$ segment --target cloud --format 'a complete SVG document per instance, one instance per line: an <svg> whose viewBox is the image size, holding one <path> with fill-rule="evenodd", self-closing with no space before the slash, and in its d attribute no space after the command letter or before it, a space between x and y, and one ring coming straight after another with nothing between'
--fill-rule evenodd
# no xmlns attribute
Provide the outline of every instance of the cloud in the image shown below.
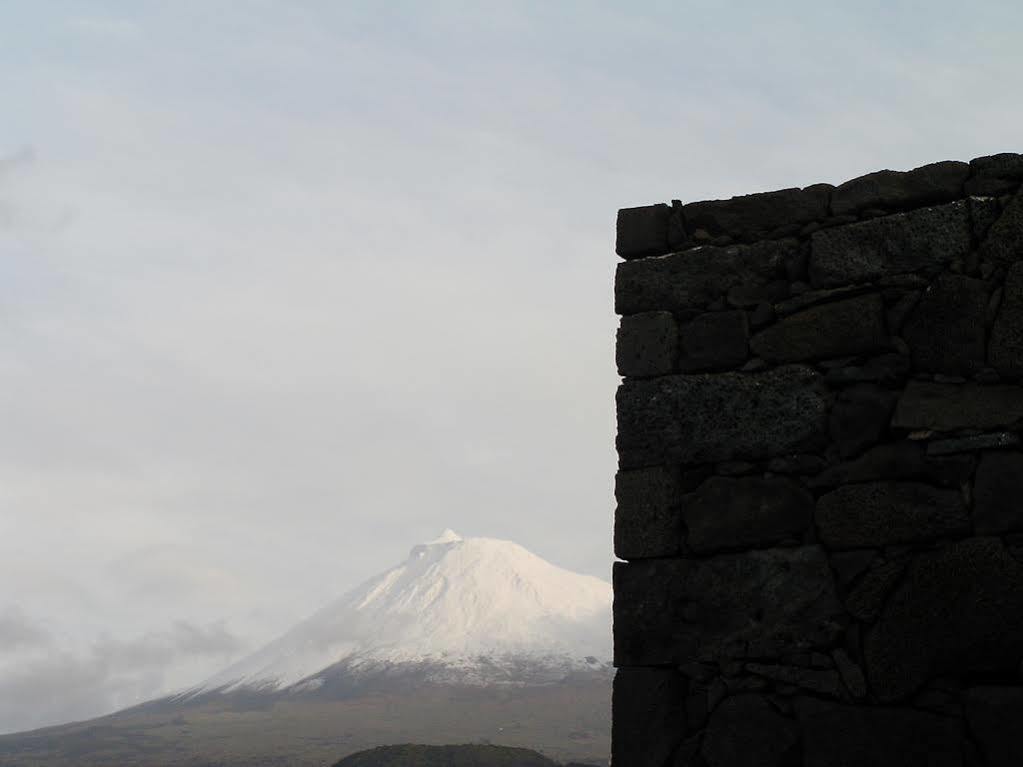
<svg viewBox="0 0 1023 767"><path fill-rule="evenodd" d="M28 648L36 648L48 645L50 641L49 633L27 616L19 607L11 606L0 612L0 652L11 652Z"/></svg>

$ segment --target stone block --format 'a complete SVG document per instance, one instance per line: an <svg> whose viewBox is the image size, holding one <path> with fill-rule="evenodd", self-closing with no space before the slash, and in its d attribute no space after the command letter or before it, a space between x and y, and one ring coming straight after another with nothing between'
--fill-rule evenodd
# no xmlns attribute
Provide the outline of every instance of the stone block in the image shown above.
<svg viewBox="0 0 1023 767"><path fill-rule="evenodd" d="M982 537L958 541L915 556L895 590L889 596L875 625L866 632L863 651L869 687L881 703L897 701L919 690L930 676L979 672L1015 673L1023 656L1023 564L1015 560L998 538Z"/></svg>
<svg viewBox="0 0 1023 767"><path fill-rule="evenodd" d="M906 172L882 170L845 182L834 189L831 199L831 210L834 215L847 215L871 208L894 210L923 206L955 200L964 196L963 186L970 172L970 164L954 161L945 161L931 164Z"/></svg>
<svg viewBox="0 0 1023 767"><path fill-rule="evenodd" d="M835 698L846 698L846 690L837 671L829 669L817 669L779 664L745 663L745 669L749 672L779 682L789 684Z"/></svg>
<svg viewBox="0 0 1023 767"><path fill-rule="evenodd" d="M883 351L889 348L888 337L884 323L884 308L881 296L877 293L818 305L782 318L753 336L749 346L757 356L772 362L791 362L832 358Z"/></svg>
<svg viewBox="0 0 1023 767"><path fill-rule="evenodd" d="M844 649L839 648L832 651L832 657L844 684L851 695L857 699L862 699L867 693L865 677L861 668L855 664Z"/></svg>
<svg viewBox="0 0 1023 767"><path fill-rule="evenodd" d="M666 203L622 209L618 211L616 230L616 253L623 258L632 259L665 254L669 249L668 237L669 219L672 210Z"/></svg>
<svg viewBox="0 0 1023 767"><path fill-rule="evenodd" d="M624 668L616 671L612 692L612 759L615 764L643 767L670 767L672 755L687 735L685 702L688 691L687 679L674 669Z"/></svg>
<svg viewBox="0 0 1023 767"><path fill-rule="evenodd" d="M1018 727L1023 721L1023 686L998 686L988 685L970 688L965 691L964 699L966 716L970 729L986 757L988 767L1019 767L1023 754L1023 745Z"/></svg>
<svg viewBox="0 0 1023 767"><path fill-rule="evenodd" d="M1023 155L1012 153L1004 153L977 158L970 162L971 174L965 185L965 192L970 195L997 196L1015 191L1023 181Z"/></svg>
<svg viewBox="0 0 1023 767"><path fill-rule="evenodd" d="M874 384L855 384L839 392L829 415L829 433L841 457L848 458L879 442L885 434L899 394Z"/></svg>
<svg viewBox="0 0 1023 767"><path fill-rule="evenodd" d="M868 570L849 593L845 600L845 605L850 614L864 622L873 622L880 613L884 600L903 573L905 566L904 562L896 560L881 564Z"/></svg>
<svg viewBox="0 0 1023 767"><path fill-rule="evenodd" d="M749 658L779 658L785 653L806 651L831 644L842 635L844 611L836 595L827 557L818 545L724 554L703 559L663 559L613 563L615 665L656 665Z"/></svg>
<svg viewBox="0 0 1023 767"><path fill-rule="evenodd" d="M670 374L674 369L678 352L679 337L677 324L673 315L667 312L646 312L622 317L616 338L616 360L619 376L652 376Z"/></svg>
<svg viewBox="0 0 1023 767"><path fill-rule="evenodd" d="M945 536L969 534L971 529L969 516L960 492L932 487L922 483L894 480L844 485L817 498L815 519L821 542L830 549L852 549L931 540Z"/></svg>
<svg viewBox="0 0 1023 767"><path fill-rule="evenodd" d="M617 503L614 526L614 554L621 559L674 556L679 553L682 536L679 483L674 473L662 467L617 472L615 483L615 495Z"/></svg>
<svg viewBox="0 0 1023 767"><path fill-rule="evenodd" d="M974 461L972 456L929 456L921 443L913 440L902 440L875 446L855 459L834 465L807 480L807 485L812 488L836 486L842 484L887 479L914 479L945 487L958 488L961 483L969 481L973 474Z"/></svg>
<svg viewBox="0 0 1023 767"><path fill-rule="evenodd" d="M781 767L792 763L791 758L798 753L799 737L796 722L780 714L764 695L748 693L727 697L714 710L709 719L702 743L701 753L707 767Z"/></svg>
<svg viewBox="0 0 1023 767"><path fill-rule="evenodd" d="M1020 443L1020 438L1016 433L1004 432L999 432L932 441L928 442L926 451L928 456L938 456L990 448L1015 446Z"/></svg>
<svg viewBox="0 0 1023 767"><path fill-rule="evenodd" d="M615 312L622 315L651 311L669 311L677 314L694 309L703 310L714 301L722 298L732 286L747 284L766 284L784 275L785 261L799 251L799 241L791 239L725 247L704 246L662 256L621 262L617 266L615 282Z"/></svg>
<svg viewBox="0 0 1023 767"><path fill-rule="evenodd" d="M713 236L728 235L742 241L750 241L764 238L779 228L790 225L800 226L821 220L828 216L828 199L831 186L822 184L803 189L793 188L734 197L728 200L717 200L693 202L683 206L683 215L690 230L703 229Z"/></svg>
<svg viewBox="0 0 1023 767"><path fill-rule="evenodd" d="M893 352L884 354L868 359L863 365L853 365L840 367L829 370L826 375L825 382L830 385L840 386L858 382L875 382L888 387L901 385L909 375L911 368L911 361L908 355Z"/></svg>
<svg viewBox="0 0 1023 767"><path fill-rule="evenodd" d="M686 544L691 551L700 554L739 548L766 547L792 537L799 539L812 522L813 496L795 481L781 477L742 477L738 478L710 477L695 492L682 497L683 517L687 531Z"/></svg>
<svg viewBox="0 0 1023 767"><path fill-rule="evenodd" d="M907 384L896 406L891 423L892 428L914 430L952 431L965 428L986 429L1015 426L1023 421L1023 387L1012 385L989 385L973 383L947 384L916 380L910 380Z"/></svg>
<svg viewBox="0 0 1023 767"><path fill-rule="evenodd" d="M998 219L990 228L980 250L981 258L989 263L1006 267L1023 258L1023 190L1015 194L1002 211Z"/></svg>
<svg viewBox="0 0 1023 767"><path fill-rule="evenodd" d="M1000 534L1015 531L1023 531L1023 453L1012 451L987 451L982 454L977 467L973 491L973 522L975 532L980 535Z"/></svg>
<svg viewBox="0 0 1023 767"><path fill-rule="evenodd" d="M832 395L825 387L819 373L806 366L786 365L765 372L679 375L648 379L627 379L617 391L617 446L621 468L742 459L758 460L789 453L818 450L827 440L827 415Z"/></svg>
<svg viewBox="0 0 1023 767"><path fill-rule="evenodd" d="M834 703L810 697L797 696L793 702L803 739L803 767L955 767L963 767L963 727L958 720L907 708L859 706Z"/></svg>
<svg viewBox="0 0 1023 767"><path fill-rule="evenodd" d="M985 367L985 318L989 296L989 284L981 280L954 274L941 275L924 292L906 322L901 334L910 347L914 368L918 371L959 375L969 375Z"/></svg>
<svg viewBox="0 0 1023 767"><path fill-rule="evenodd" d="M1007 376L1023 376L1023 261L1017 261L1009 266L1006 274L1001 301L991 329L991 336L988 349L988 362L999 374ZM1018 239L1023 240L1023 228L1017 234Z"/></svg>
<svg viewBox="0 0 1023 767"><path fill-rule="evenodd" d="M738 367L744 363L748 356L749 325L746 313L740 310L703 313L681 327L679 350L679 369L684 372L720 370Z"/></svg>
<svg viewBox="0 0 1023 767"><path fill-rule="evenodd" d="M957 258L963 259L969 254L971 246L971 227L968 202L960 201L946 205L925 208L816 232L811 237L812 246L808 267L810 282L814 288L825 288L873 280L889 275L920 271L932 277Z"/></svg>

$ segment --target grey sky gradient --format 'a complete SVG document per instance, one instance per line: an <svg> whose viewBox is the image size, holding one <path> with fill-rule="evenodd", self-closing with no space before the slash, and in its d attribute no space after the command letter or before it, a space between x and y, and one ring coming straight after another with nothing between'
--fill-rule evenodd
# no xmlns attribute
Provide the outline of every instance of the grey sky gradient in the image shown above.
<svg viewBox="0 0 1023 767"><path fill-rule="evenodd" d="M202 1L152 2L0 2L0 392L0 701L17 695L18 707L0 707L0 732L91 716L194 682L271 637L443 530L512 539L559 565L610 578L614 469L613 246L616 209L675 198L689 201L848 178L870 171L1021 149L1023 55L1017 41L1023 10L1016 2L655 2L414 2Z"/></svg>

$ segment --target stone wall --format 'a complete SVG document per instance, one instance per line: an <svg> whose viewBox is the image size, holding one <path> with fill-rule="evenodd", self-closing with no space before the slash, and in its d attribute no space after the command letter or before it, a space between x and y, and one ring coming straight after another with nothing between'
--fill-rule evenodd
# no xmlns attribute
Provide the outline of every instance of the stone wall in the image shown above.
<svg viewBox="0 0 1023 767"><path fill-rule="evenodd" d="M907 172L881 171L835 186L823 184L714 201L621 209L618 215L615 297L619 370L615 542L615 660L613 755L614 767L960 767L1019 767L1023 756L1023 314L1023 155L1001 154L965 162L941 162Z"/></svg>

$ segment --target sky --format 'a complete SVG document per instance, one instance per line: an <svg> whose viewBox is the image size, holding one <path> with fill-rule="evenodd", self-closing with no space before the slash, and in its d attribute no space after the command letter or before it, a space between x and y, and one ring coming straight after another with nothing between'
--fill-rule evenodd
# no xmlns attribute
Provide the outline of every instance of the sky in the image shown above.
<svg viewBox="0 0 1023 767"><path fill-rule="evenodd" d="M618 208L676 200L691 201L848 179L872 171L1023 149L1021 6L1018 2L652 2L484 1L138 0L0 0L0 636L0 733L95 716L201 681L443 531L513 540L557 565L610 580L614 471L614 223Z"/></svg>

